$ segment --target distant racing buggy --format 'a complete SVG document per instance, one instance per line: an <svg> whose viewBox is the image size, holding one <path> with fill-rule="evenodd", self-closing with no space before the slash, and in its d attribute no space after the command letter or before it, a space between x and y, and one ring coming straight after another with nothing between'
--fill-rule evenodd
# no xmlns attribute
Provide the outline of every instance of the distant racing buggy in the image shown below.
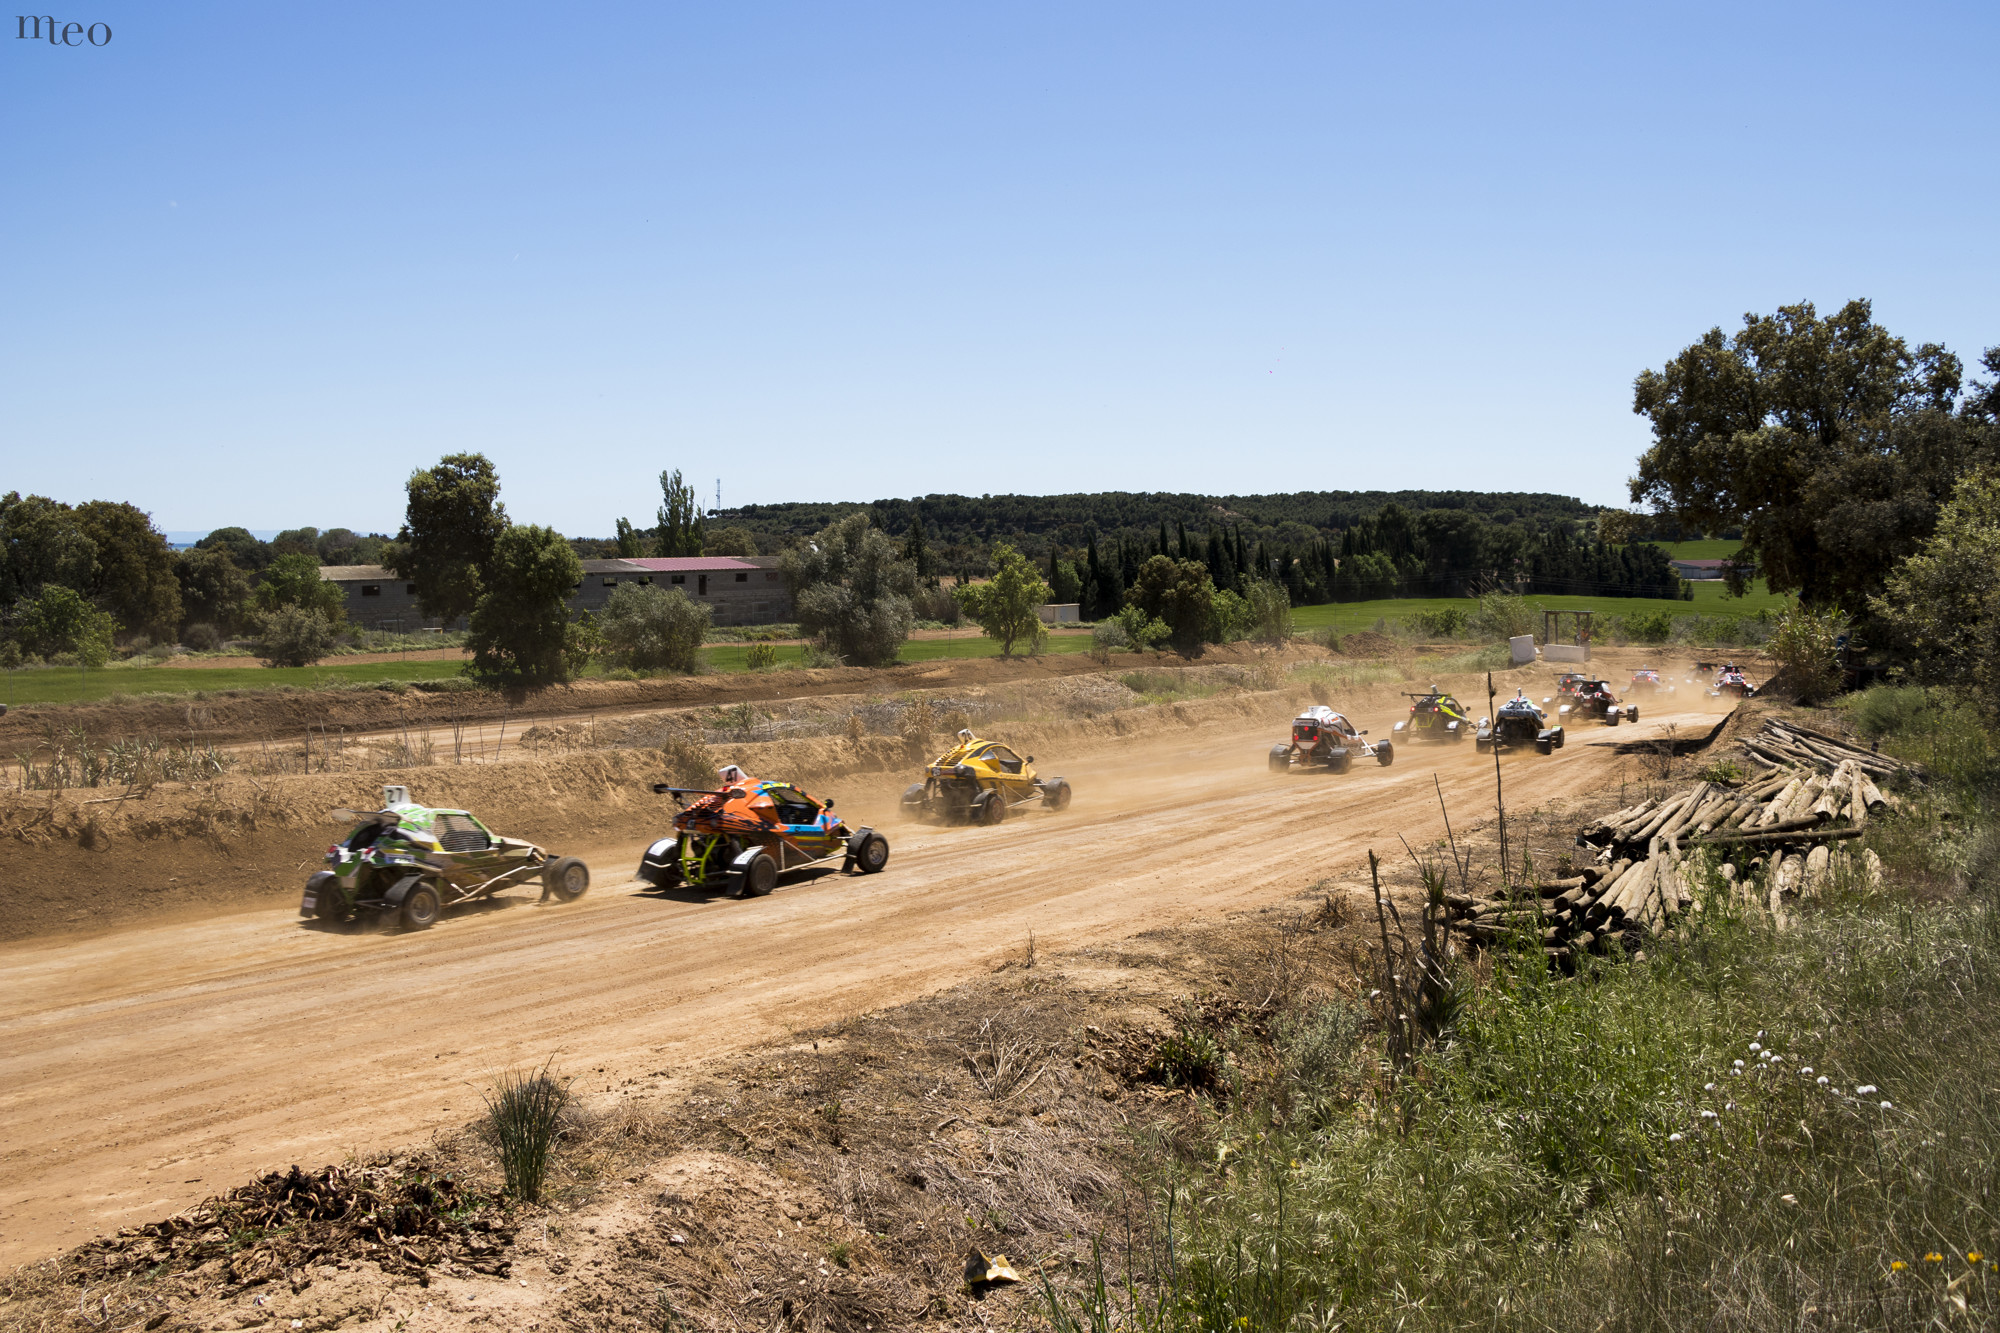
<svg viewBox="0 0 2000 1333"><path fill-rule="evenodd" d="M1647 691L1656 696L1673 694L1676 687L1669 681L1665 680L1657 669L1642 666L1635 670L1627 693L1635 693L1642 690Z"/></svg>
<svg viewBox="0 0 2000 1333"><path fill-rule="evenodd" d="M1476 748L1482 752L1531 745L1538 754L1549 754L1564 745L1565 733L1562 725L1549 726L1544 708L1536 705L1517 689L1514 697L1502 703L1492 718L1481 718L1476 738Z"/></svg>
<svg viewBox="0 0 2000 1333"><path fill-rule="evenodd" d="M1607 681L1580 673L1565 673L1558 678L1558 717L1589 716L1600 717L1607 726L1616 726L1621 721L1636 723L1640 718L1637 705L1621 704Z"/></svg>
<svg viewBox="0 0 2000 1333"><path fill-rule="evenodd" d="M890 859L887 839L869 827L850 828L832 813L833 801L820 802L790 783L754 780L732 763L719 771L720 785L714 789L686 789L655 783L653 792L670 796L683 808L674 820L674 835L654 842L646 851L638 872L641 879L661 889L677 886L720 889L736 899L768 895L784 873L838 861L841 872L872 874L881 871Z"/></svg>
<svg viewBox="0 0 2000 1333"><path fill-rule="evenodd" d="M302 917L346 922L367 914L398 919L405 928L422 929L434 925L444 909L539 880L544 901L570 902L588 890L590 872L582 859L555 856L532 843L496 836L467 811L430 808L411 802L406 786L385 786L381 811L336 810L334 818L357 825L349 835L326 850L327 869L310 876L299 907Z"/></svg>
<svg viewBox="0 0 2000 1333"><path fill-rule="evenodd" d="M1469 713L1454 697L1433 686L1428 692L1407 694L1412 699L1411 716L1395 723L1393 730L1397 738L1438 743L1458 743L1472 730Z"/></svg>
<svg viewBox="0 0 2000 1333"><path fill-rule="evenodd" d="M1709 698L1730 695L1745 699L1755 696L1756 687L1750 683L1740 668L1732 663L1715 664L1697 662L1697 669L1716 668L1714 677L1707 691Z"/></svg>
<svg viewBox="0 0 2000 1333"><path fill-rule="evenodd" d="M954 747L927 766L925 780L905 788L900 807L907 818L932 819L951 824L973 822L988 825L1001 824L1011 810L1032 806L1052 811L1065 810L1071 801L1071 788L1064 777L1039 778L1033 766L1033 755L1023 758L1005 744L979 738L969 730L959 730Z"/></svg>
<svg viewBox="0 0 2000 1333"><path fill-rule="evenodd" d="M1305 768L1320 766L1334 773L1347 772L1356 757L1375 759L1384 768L1393 762L1393 744L1388 739L1375 744L1365 740L1366 731L1357 729L1342 715L1323 705L1315 705L1294 720L1290 742L1272 746L1268 758L1269 768L1275 772L1288 772L1295 766Z"/></svg>

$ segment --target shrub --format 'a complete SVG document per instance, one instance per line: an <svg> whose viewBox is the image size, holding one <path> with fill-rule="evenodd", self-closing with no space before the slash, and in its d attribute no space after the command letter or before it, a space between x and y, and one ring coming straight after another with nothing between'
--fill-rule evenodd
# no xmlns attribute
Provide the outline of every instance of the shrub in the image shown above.
<svg viewBox="0 0 2000 1333"><path fill-rule="evenodd" d="M1122 623L1116 619L1107 619L1099 622L1093 626L1091 656L1100 663L1107 663L1113 652L1130 650L1132 645Z"/></svg>
<svg viewBox="0 0 2000 1333"><path fill-rule="evenodd" d="M568 1081L552 1075L547 1065L533 1074L511 1072L502 1076L486 1098L489 1123L499 1151L507 1192L523 1202L534 1203L540 1199L570 1096Z"/></svg>
<svg viewBox="0 0 2000 1333"><path fill-rule="evenodd" d="M25 652L50 658L68 656L85 667L102 667L110 658L113 638L118 628L113 618L67 586L47 582L32 599L24 598L14 607L18 641Z"/></svg>
<svg viewBox="0 0 2000 1333"><path fill-rule="evenodd" d="M1239 594L1226 590L1218 590L1214 595L1212 606L1212 624L1205 637L1213 643L1235 643L1252 637L1257 631L1256 615L1249 601Z"/></svg>
<svg viewBox="0 0 2000 1333"><path fill-rule="evenodd" d="M658 670L693 671L697 664L697 654L713 620L710 606L690 600L682 589L651 584L622 583L612 592L597 624L606 662L637 671Z"/></svg>
<svg viewBox="0 0 2000 1333"><path fill-rule="evenodd" d="M1668 641L1674 630L1674 617L1670 612L1661 611L1649 613L1634 614L1623 618L1626 635L1635 641L1651 644L1660 644Z"/></svg>
<svg viewBox="0 0 2000 1333"><path fill-rule="evenodd" d="M1433 610L1422 610L1414 612L1404 618L1405 625L1416 636L1429 639L1452 639L1464 632L1470 618L1464 609L1456 607L1446 607Z"/></svg>
<svg viewBox="0 0 2000 1333"><path fill-rule="evenodd" d="M1493 591L1479 598L1477 607L1468 618L1467 627L1477 637L1490 640L1508 639L1532 633L1535 627L1536 613L1521 596Z"/></svg>
<svg viewBox="0 0 2000 1333"><path fill-rule="evenodd" d="M716 780L719 767L712 752L697 733L671 735L661 744L661 753L668 781L673 785L693 789L711 789Z"/></svg>
<svg viewBox="0 0 2000 1333"><path fill-rule="evenodd" d="M746 667L751 670L761 670L775 666L778 659L778 651L776 645L766 642L753 642L747 647L745 657Z"/></svg>
<svg viewBox="0 0 2000 1333"><path fill-rule="evenodd" d="M335 627L320 610L294 605L282 605L262 617L256 648L257 655L270 667L301 667L314 665L331 653L335 642Z"/></svg>
<svg viewBox="0 0 2000 1333"><path fill-rule="evenodd" d="M268 613L286 607L295 607L318 612L330 623L337 626L345 620L345 594L339 585L322 580L316 556L296 552L279 556L264 573L256 592L257 606Z"/></svg>
<svg viewBox="0 0 2000 1333"><path fill-rule="evenodd" d="M1836 691L1841 679L1835 641L1846 627L1846 616L1836 608L1816 609L1798 605L1781 618L1766 650L1781 664L1786 679L1801 701L1810 702L1826 698Z"/></svg>
<svg viewBox="0 0 2000 1333"><path fill-rule="evenodd" d="M1252 631L1260 641L1281 646L1292 638L1293 626L1291 599L1284 585L1273 580L1260 579L1246 582L1243 595L1249 606L1254 623Z"/></svg>
<svg viewBox="0 0 2000 1333"><path fill-rule="evenodd" d="M1149 616L1138 606L1127 606L1119 611L1108 623L1116 625L1130 648L1141 651L1151 650L1169 637L1170 629L1165 623Z"/></svg>
<svg viewBox="0 0 2000 1333"><path fill-rule="evenodd" d="M221 635L214 625L204 622L198 622L188 626L182 635L182 643L192 651L199 652L209 652L216 651L222 643Z"/></svg>

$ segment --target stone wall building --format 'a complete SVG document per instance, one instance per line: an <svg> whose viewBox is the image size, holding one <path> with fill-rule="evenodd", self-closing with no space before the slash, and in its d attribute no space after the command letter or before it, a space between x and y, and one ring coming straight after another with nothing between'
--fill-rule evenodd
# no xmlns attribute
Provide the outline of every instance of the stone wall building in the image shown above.
<svg viewBox="0 0 2000 1333"><path fill-rule="evenodd" d="M582 561L584 578L569 599L572 615L603 610L619 583L657 584L682 590L690 598L711 607L715 626L733 626L789 622L792 618L791 604L774 557L689 557ZM380 566L321 566L321 580L340 585L345 593L348 621L361 628L396 631L443 628L437 619L424 617L413 585ZM463 620L447 628L464 629Z"/></svg>

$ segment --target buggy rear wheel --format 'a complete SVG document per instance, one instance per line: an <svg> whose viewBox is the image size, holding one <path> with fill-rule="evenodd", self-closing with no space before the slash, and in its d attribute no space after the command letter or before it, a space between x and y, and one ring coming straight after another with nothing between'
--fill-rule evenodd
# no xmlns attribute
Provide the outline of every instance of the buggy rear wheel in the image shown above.
<svg viewBox="0 0 2000 1333"><path fill-rule="evenodd" d="M1387 740L1377 745L1376 750L1376 755L1379 766L1386 767L1390 766L1393 762L1394 755L1393 744Z"/></svg>
<svg viewBox="0 0 2000 1333"><path fill-rule="evenodd" d="M401 905L400 920L405 929L416 930L427 929L436 923L441 914L440 898L435 888L426 882L415 886L406 894Z"/></svg>
<svg viewBox="0 0 2000 1333"><path fill-rule="evenodd" d="M1274 745L1269 752L1268 761L1268 766L1271 772L1288 772L1291 766L1291 754L1290 747L1285 745Z"/></svg>
<svg viewBox="0 0 2000 1333"><path fill-rule="evenodd" d="M542 877L545 891L560 902L570 902L582 896L589 886L589 872L585 863L576 857L562 857L545 866Z"/></svg>
<svg viewBox="0 0 2000 1333"><path fill-rule="evenodd" d="M1065 778L1057 777L1040 784L1043 807L1053 811L1065 810L1071 801L1071 789Z"/></svg>
<svg viewBox="0 0 2000 1333"><path fill-rule="evenodd" d="M906 788L901 798L900 807L903 817L910 820L920 820L925 814L927 787L925 783L915 783Z"/></svg>

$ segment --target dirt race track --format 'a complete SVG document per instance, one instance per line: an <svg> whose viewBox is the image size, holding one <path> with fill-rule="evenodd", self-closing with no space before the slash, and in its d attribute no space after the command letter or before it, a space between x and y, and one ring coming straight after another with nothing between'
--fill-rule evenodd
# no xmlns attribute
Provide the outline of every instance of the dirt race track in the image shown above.
<svg viewBox="0 0 2000 1333"><path fill-rule="evenodd" d="M0 975L0 1263L31 1260L115 1227L167 1214L261 1171L404 1144L474 1117L494 1072L556 1057L593 1096L670 1083L699 1061L931 992L1018 955L1030 934L1052 949L1113 940L1150 928L1274 902L1357 866L1371 846L1386 855L1442 835L1433 771L1461 827L1491 815L1494 765L1470 747L1402 747L1392 768L1363 763L1345 775L1268 773L1263 755L1283 726L1232 721L1143 741L1121 740L1059 767L1077 791L1068 813L1021 815L996 828L939 829L889 823L894 859L882 875L786 883L771 897L743 902L647 892L630 877L639 845L569 845L593 864L597 883L578 904L543 907L529 893L415 934L343 934L300 923L287 907L139 927L96 938L9 943ZM1682 736L1708 731L1713 711L1653 716L1637 727L1576 726L1558 755L1509 754L1504 761L1510 809L1614 788L1637 768L1612 748L1678 724ZM850 816L891 809L902 779L879 776L826 785ZM1393 719L1385 707L1355 720L1385 736Z"/></svg>

